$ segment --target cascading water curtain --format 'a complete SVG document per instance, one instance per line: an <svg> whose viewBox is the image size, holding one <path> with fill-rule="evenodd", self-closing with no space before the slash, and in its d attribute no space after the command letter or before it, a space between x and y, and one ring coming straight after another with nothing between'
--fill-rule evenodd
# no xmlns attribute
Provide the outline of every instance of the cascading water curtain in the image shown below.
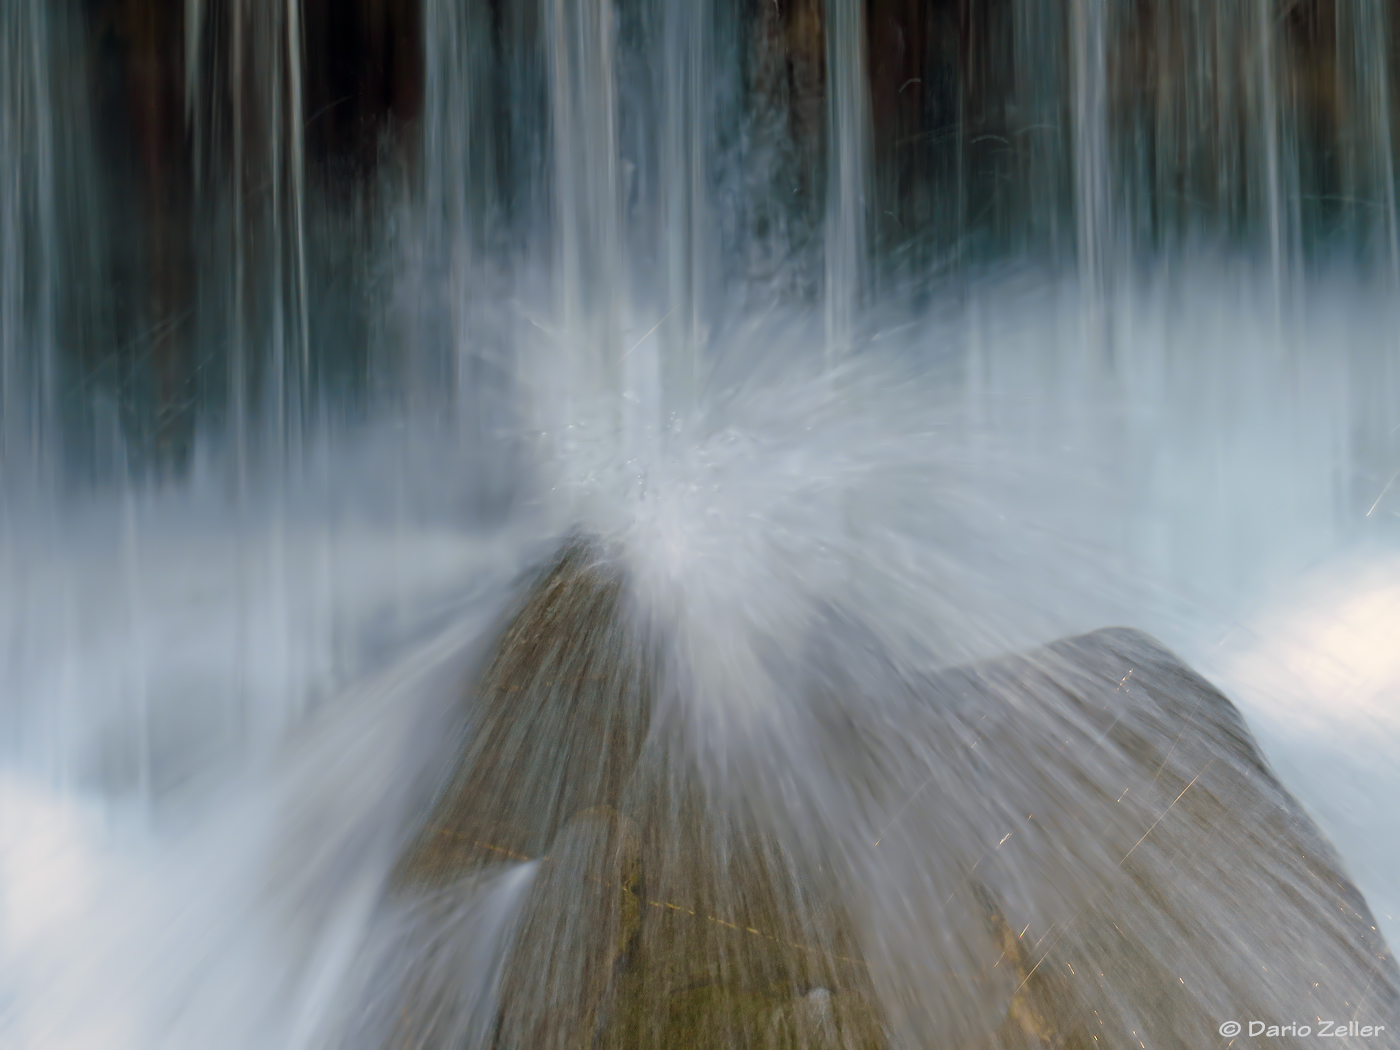
<svg viewBox="0 0 1400 1050"><path fill-rule="evenodd" d="M0 9L0 489L23 480L37 481L52 469L56 392L55 309L59 251L55 211L54 133L50 83L48 5L44 0L14 0Z"/></svg>
<svg viewBox="0 0 1400 1050"><path fill-rule="evenodd" d="M496 178L498 161L493 108L502 103L493 89L496 69L488 4L453 0L423 0L424 98L421 190L423 219L420 266L414 277L431 296L428 312L443 318L434 330L415 329L406 362L410 395L419 409L455 409L479 447L486 438L484 422L499 391L483 368L483 332L477 323L486 302L501 290L502 260L490 260L491 248L500 242L501 200ZM493 362L498 369L512 364L504 359Z"/></svg>
<svg viewBox="0 0 1400 1050"><path fill-rule="evenodd" d="M666 221L658 256L665 260L666 288L661 377L664 422L669 428L695 410L699 392L707 326L716 307L715 238L708 166L716 144L712 122L715 56L714 26L715 6L712 0L698 0L690 4L663 4L661 17L665 26L665 55L662 184Z"/></svg>
<svg viewBox="0 0 1400 1050"><path fill-rule="evenodd" d="M543 0L548 44L554 153L556 288L560 337L569 344L570 373L567 416L578 421L582 440L614 447L621 427L619 398L622 392L622 332L625 288L615 60L617 28L613 0Z"/></svg>
<svg viewBox="0 0 1400 1050"><path fill-rule="evenodd" d="M222 401L233 466L242 488L253 460L261 456L276 461L298 450L316 396L309 335L301 0L186 0L187 117L195 154L197 213L212 232L200 257L199 338L209 359L223 361L222 376L210 381L212 400Z"/></svg>
<svg viewBox="0 0 1400 1050"><path fill-rule="evenodd" d="M827 0L826 35L828 119L827 196L824 299L828 359L833 362L851 351L855 324L867 278L867 190L870 143L870 106L866 60L865 5L858 0Z"/></svg>
<svg viewBox="0 0 1400 1050"><path fill-rule="evenodd" d="M1341 143L1341 199L1345 240L1380 274L1382 282L1394 289L1400 279L1400 235L1397 231L1396 177L1392 128L1392 87L1387 49L1391 26L1390 9L1382 0L1337 0L1338 89L1356 125Z"/></svg>
<svg viewBox="0 0 1400 1050"><path fill-rule="evenodd" d="M1107 86L1107 3L1103 0L1074 0L1071 11L1074 77L1074 133L1076 229L1078 264L1088 338L1093 340L1102 336L1100 320L1113 233L1107 146L1108 99Z"/></svg>

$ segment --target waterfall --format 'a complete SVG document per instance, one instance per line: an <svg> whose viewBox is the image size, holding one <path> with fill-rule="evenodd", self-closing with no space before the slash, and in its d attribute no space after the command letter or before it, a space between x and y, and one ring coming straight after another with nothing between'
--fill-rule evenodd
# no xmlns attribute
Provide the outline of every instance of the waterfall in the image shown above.
<svg viewBox="0 0 1400 1050"><path fill-rule="evenodd" d="M586 431L584 439L616 446L621 429L622 335L626 289L621 222L623 183L618 146L615 71L616 33L613 0L543 0L548 35L555 214L554 223L559 339L566 344L569 373L566 415Z"/></svg>
<svg viewBox="0 0 1400 1050"><path fill-rule="evenodd" d="M50 83L48 5L41 0L16 0L0 12L0 62L5 72L0 77L0 182L0 489L23 479L38 481L54 467L57 365L55 343L60 274L55 194L56 182L52 89Z"/></svg>
<svg viewBox="0 0 1400 1050"><path fill-rule="evenodd" d="M826 33L828 138L824 300L828 359L836 360L851 352L855 324L867 281L866 238L870 105L867 82L864 5L857 0L827 0Z"/></svg>
<svg viewBox="0 0 1400 1050"><path fill-rule="evenodd" d="M202 329L196 338L224 344L226 368L223 384L226 423L237 487L245 491L255 458L281 462L301 447L314 402L309 323L307 235L307 180L304 140L302 13L299 0L186 0L186 112L193 152L193 177L199 199L194 209L213 234L199 249L201 286L197 294L216 330Z"/></svg>
<svg viewBox="0 0 1400 1050"><path fill-rule="evenodd" d="M711 123L715 45L713 23L716 16L714 0L698 0L693 5L664 4L665 42L663 153L660 175L665 198L666 224L661 236L667 274L666 299L668 317L662 363L662 423L687 419L697 408L707 330L717 297L713 260L716 238L711 226L715 213L710 199L709 164L716 137Z"/></svg>
<svg viewBox="0 0 1400 1050"><path fill-rule="evenodd" d="M1400 248L1398 244L1390 69L1385 47L1391 28L1386 5L1370 0L1346 0L1337 4L1338 62L1338 87L1355 122L1355 130L1344 143L1342 190L1349 238L1374 263L1390 282L1400 281Z"/></svg>
<svg viewBox="0 0 1400 1050"><path fill-rule="evenodd" d="M6 9L4 379L8 468L63 445L67 462L95 462L118 430L133 469L182 474L197 442L228 445L239 476L297 455L312 429L376 405L453 422L465 447L486 448L540 404L569 401L588 437L667 427L696 409L716 343L745 310L815 308L827 359L845 358L869 318L995 268L1027 262L1050 280L1074 275L1090 342L1115 344L1123 320L1108 309L1128 279L1206 261L1263 267L1279 324L1295 314L1314 275L1343 264L1382 281L1400 280L1394 131L1393 19L1379 0L1338 0L1327 11L1260 0L1181 0L1138 7L1099 0L1016 0L1002 16L985 7L889 12L842 0L745 7L726 0L505 3L385 0L362 13L328 13L288 0L192 0L157 17L116 23L143 64L184 50L178 71L106 85L102 103L132 114L85 129L98 81L51 71L82 68L78 9L17 1ZM390 56L404 87L403 114L353 161L324 156L328 126L349 137L369 94L334 94L346 70L327 67L332 22L367 31L395 11L423 57ZM545 329L566 369L530 361L522 348ZM113 214L126 179L138 187L129 216Z"/></svg>
<svg viewBox="0 0 1400 1050"><path fill-rule="evenodd" d="M1115 227L1110 196L1111 176L1108 149L1108 10L1104 0L1074 0L1071 13L1074 63L1074 131L1076 231L1079 281L1083 287L1085 322L1092 341L1102 337L1102 321L1108 269L1113 263L1112 243Z"/></svg>
<svg viewBox="0 0 1400 1050"><path fill-rule="evenodd" d="M19 1049L466 1046L765 1046L1208 1045L1233 1018L1400 1024L1394 794L1400 509L1399 16L1386 0L1031 0L917 4L892 0L8 0L0 8L0 1040Z"/></svg>

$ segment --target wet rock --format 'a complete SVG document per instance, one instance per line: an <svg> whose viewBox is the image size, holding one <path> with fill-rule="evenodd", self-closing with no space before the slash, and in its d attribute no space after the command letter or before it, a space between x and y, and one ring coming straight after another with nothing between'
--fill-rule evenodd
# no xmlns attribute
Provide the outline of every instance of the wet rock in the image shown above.
<svg viewBox="0 0 1400 1050"><path fill-rule="evenodd" d="M467 739L451 782L396 870L396 884L421 890L442 886L481 865L529 859L545 854L562 828L580 812L598 806L616 808L649 727L652 680L644 643L624 612L623 575L598 546L580 538L565 545L555 562L540 574L492 648L481 677L469 693L472 702Z"/></svg>
<svg viewBox="0 0 1400 1050"><path fill-rule="evenodd" d="M1321 1016L1400 1028L1400 978L1368 909L1329 845L1272 774L1230 701L1154 641L1134 631L1106 630L981 664L913 676L863 649L866 670L856 676L836 636L826 637L794 716L812 743L810 779L702 776L680 720L666 718L659 642L630 616L625 573L597 543L578 539L537 579L501 633L471 693L471 729L447 788L396 871L396 898L425 900L527 860L538 863L491 992L446 1042L427 990L410 986L394 1028L393 1046L456 1050L470 1030L477 1046L550 1050L866 1050L909 1045L1013 1050L1150 1046L1188 1050L1215 1044L1224 1021ZM824 825L801 810L800 792L814 783L846 799L843 819ZM453 981L441 966L430 979Z"/></svg>

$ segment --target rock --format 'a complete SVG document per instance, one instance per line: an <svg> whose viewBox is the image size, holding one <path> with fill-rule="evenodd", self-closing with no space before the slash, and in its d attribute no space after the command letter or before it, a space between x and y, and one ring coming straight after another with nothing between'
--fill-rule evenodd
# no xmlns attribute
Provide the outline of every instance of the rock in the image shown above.
<svg viewBox="0 0 1400 1050"><path fill-rule="evenodd" d="M1033 815L978 867L972 889L1003 968L1012 975L1006 1018L989 1040L989 1047L1174 1047L1186 1050L1223 1043L1218 1029L1230 1020L1246 1029L1234 1046L1268 1045L1248 1037L1248 1021L1318 1023L1318 1018L1400 1027L1400 975L1372 915L1327 841L1269 769L1233 704L1173 655L1143 633L1113 628L1055 642L1043 650L930 676L916 690L944 708L959 708L978 729L977 768L961 767L973 795L1012 785L1000 800ZM924 827L948 822L948 813L934 813ZM1122 778L1108 783L1094 772L1109 769Z"/></svg>
<svg viewBox="0 0 1400 1050"><path fill-rule="evenodd" d="M470 1026L483 1046L548 1050L874 1050L895 1046L1181 1048L1217 1045L1222 1022L1320 1017L1400 1028L1400 978L1365 904L1324 839L1268 769L1240 717L1226 698L1150 638L1128 630L1105 630L999 660L917 676L886 669L844 678L839 640L826 638L809 683L797 683L818 768L803 771L848 799L851 821L794 833L783 822L805 820L784 796L748 798L749 781L706 782L672 724L657 720L662 645L629 616L624 573L597 544L578 539L540 576L501 633L472 692L472 729L447 788L395 872L398 900L428 899L507 865L539 861L491 998ZM451 1050L427 1009L443 995L410 986L394 1027L393 1046ZM421 979L452 983L440 966Z"/></svg>
<svg viewBox="0 0 1400 1050"><path fill-rule="evenodd" d="M652 679L645 648L624 612L623 576L596 545L581 539L567 543L554 563L538 577L493 646L480 679L469 692L472 703L467 741L450 784L395 872L396 885L421 891L447 884L481 865L534 858L545 854L562 828L580 812L599 806L616 808L649 727Z"/></svg>

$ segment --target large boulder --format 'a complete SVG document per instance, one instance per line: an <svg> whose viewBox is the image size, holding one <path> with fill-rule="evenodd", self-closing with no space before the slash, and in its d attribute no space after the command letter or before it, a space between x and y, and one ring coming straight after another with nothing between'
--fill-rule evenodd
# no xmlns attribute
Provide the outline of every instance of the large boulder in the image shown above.
<svg viewBox="0 0 1400 1050"><path fill-rule="evenodd" d="M901 669L870 644L850 658L836 627L793 687L793 753L717 778L688 745L666 679L665 640L630 614L625 571L597 545L576 540L538 577L504 628L469 693L470 713L457 767L396 870L393 906L416 914L421 947L397 957L395 1008L382 1024L386 1046L457 1050L461 1047L874 1050L881 1047L1225 1047L1222 1024L1242 1024L1235 1046L1275 1044L1249 1037L1249 1023L1386 1026L1355 1045L1392 1045L1400 1026L1400 979L1370 912L1322 835L1272 774L1231 702L1152 639L1133 630L1104 630L989 662L921 674ZM466 950L480 925L455 933L446 916L471 911L512 870L519 886L496 953Z"/></svg>

